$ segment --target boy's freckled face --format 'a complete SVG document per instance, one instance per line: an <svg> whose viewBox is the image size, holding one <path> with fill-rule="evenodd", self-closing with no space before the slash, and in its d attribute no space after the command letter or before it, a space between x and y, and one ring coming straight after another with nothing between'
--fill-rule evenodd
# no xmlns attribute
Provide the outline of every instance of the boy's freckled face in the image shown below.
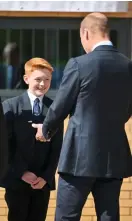
<svg viewBox="0 0 132 221"><path fill-rule="evenodd" d="M49 89L50 87L52 75L50 71L47 69L45 68L41 70L37 70L33 71L30 75L25 75L24 77L24 81L29 85L29 89L31 93L32 93L36 96L38 97L45 94Z"/></svg>

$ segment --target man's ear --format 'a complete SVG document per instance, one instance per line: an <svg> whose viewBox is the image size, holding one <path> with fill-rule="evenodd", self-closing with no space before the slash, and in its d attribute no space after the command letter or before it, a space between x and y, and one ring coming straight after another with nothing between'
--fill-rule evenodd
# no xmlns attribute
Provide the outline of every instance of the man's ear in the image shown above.
<svg viewBox="0 0 132 221"><path fill-rule="evenodd" d="M89 34L88 29L84 29L85 39L88 40L89 40Z"/></svg>
<svg viewBox="0 0 132 221"><path fill-rule="evenodd" d="M28 84L29 84L28 77L29 76L25 75L23 77L25 83Z"/></svg>

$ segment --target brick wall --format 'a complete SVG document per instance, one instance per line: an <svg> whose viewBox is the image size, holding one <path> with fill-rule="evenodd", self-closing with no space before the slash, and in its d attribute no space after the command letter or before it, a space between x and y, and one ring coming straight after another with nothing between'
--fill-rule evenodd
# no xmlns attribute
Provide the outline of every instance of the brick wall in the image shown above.
<svg viewBox="0 0 132 221"><path fill-rule="evenodd" d="M120 198L120 207L121 207L120 211L121 217L121 221L132 221L132 178L127 178L129 179L125 179L123 184ZM88 201L87 201L83 210L81 221L96 221L96 217L95 213L94 204L92 197L92 195L90 195ZM54 217L56 200L56 191L53 191L51 194L47 217L46 221L54 221ZM7 221L7 209L6 204L4 200L4 190L2 189L0 189L0 221ZM126 129L128 137L131 146L132 148L132 118L126 125ZM67 126L67 119L65 122L65 130ZM58 177L56 174L56 181Z"/></svg>
<svg viewBox="0 0 132 221"><path fill-rule="evenodd" d="M132 12L132 2L130 0L128 3L128 11L131 12Z"/></svg>

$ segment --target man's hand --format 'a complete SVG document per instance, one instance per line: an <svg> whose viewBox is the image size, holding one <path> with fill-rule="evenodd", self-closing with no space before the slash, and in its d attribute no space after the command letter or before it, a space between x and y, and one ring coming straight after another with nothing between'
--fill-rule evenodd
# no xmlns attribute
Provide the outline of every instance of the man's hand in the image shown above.
<svg viewBox="0 0 132 221"><path fill-rule="evenodd" d="M34 181L31 185L32 188L35 189L42 189L46 184L47 183L43 178L39 177L38 176L37 180Z"/></svg>
<svg viewBox="0 0 132 221"><path fill-rule="evenodd" d="M32 127L37 129L36 138L36 140L38 140L42 142L46 142L46 140L43 135L42 132L42 125L44 124L34 124L33 122Z"/></svg>
<svg viewBox="0 0 132 221"><path fill-rule="evenodd" d="M26 171L23 175L21 179L25 182L29 184L32 184L36 179L37 181L37 176L33 173L32 172Z"/></svg>

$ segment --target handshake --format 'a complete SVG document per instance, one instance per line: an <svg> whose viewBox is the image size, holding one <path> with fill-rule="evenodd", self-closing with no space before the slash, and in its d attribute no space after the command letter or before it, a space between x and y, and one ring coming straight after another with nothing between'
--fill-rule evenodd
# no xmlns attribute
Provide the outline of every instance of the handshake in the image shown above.
<svg viewBox="0 0 132 221"><path fill-rule="evenodd" d="M33 173L29 171L26 171L23 175L21 179L25 182L29 184L30 184L33 189L42 189L46 184L46 182L43 178L39 177L38 177Z"/></svg>
<svg viewBox="0 0 132 221"><path fill-rule="evenodd" d="M51 139L47 140L46 139L43 135L42 130L42 128L43 124L34 124L33 122L32 127L37 129L36 137L36 141L37 140L41 142L49 142L50 140Z"/></svg>

